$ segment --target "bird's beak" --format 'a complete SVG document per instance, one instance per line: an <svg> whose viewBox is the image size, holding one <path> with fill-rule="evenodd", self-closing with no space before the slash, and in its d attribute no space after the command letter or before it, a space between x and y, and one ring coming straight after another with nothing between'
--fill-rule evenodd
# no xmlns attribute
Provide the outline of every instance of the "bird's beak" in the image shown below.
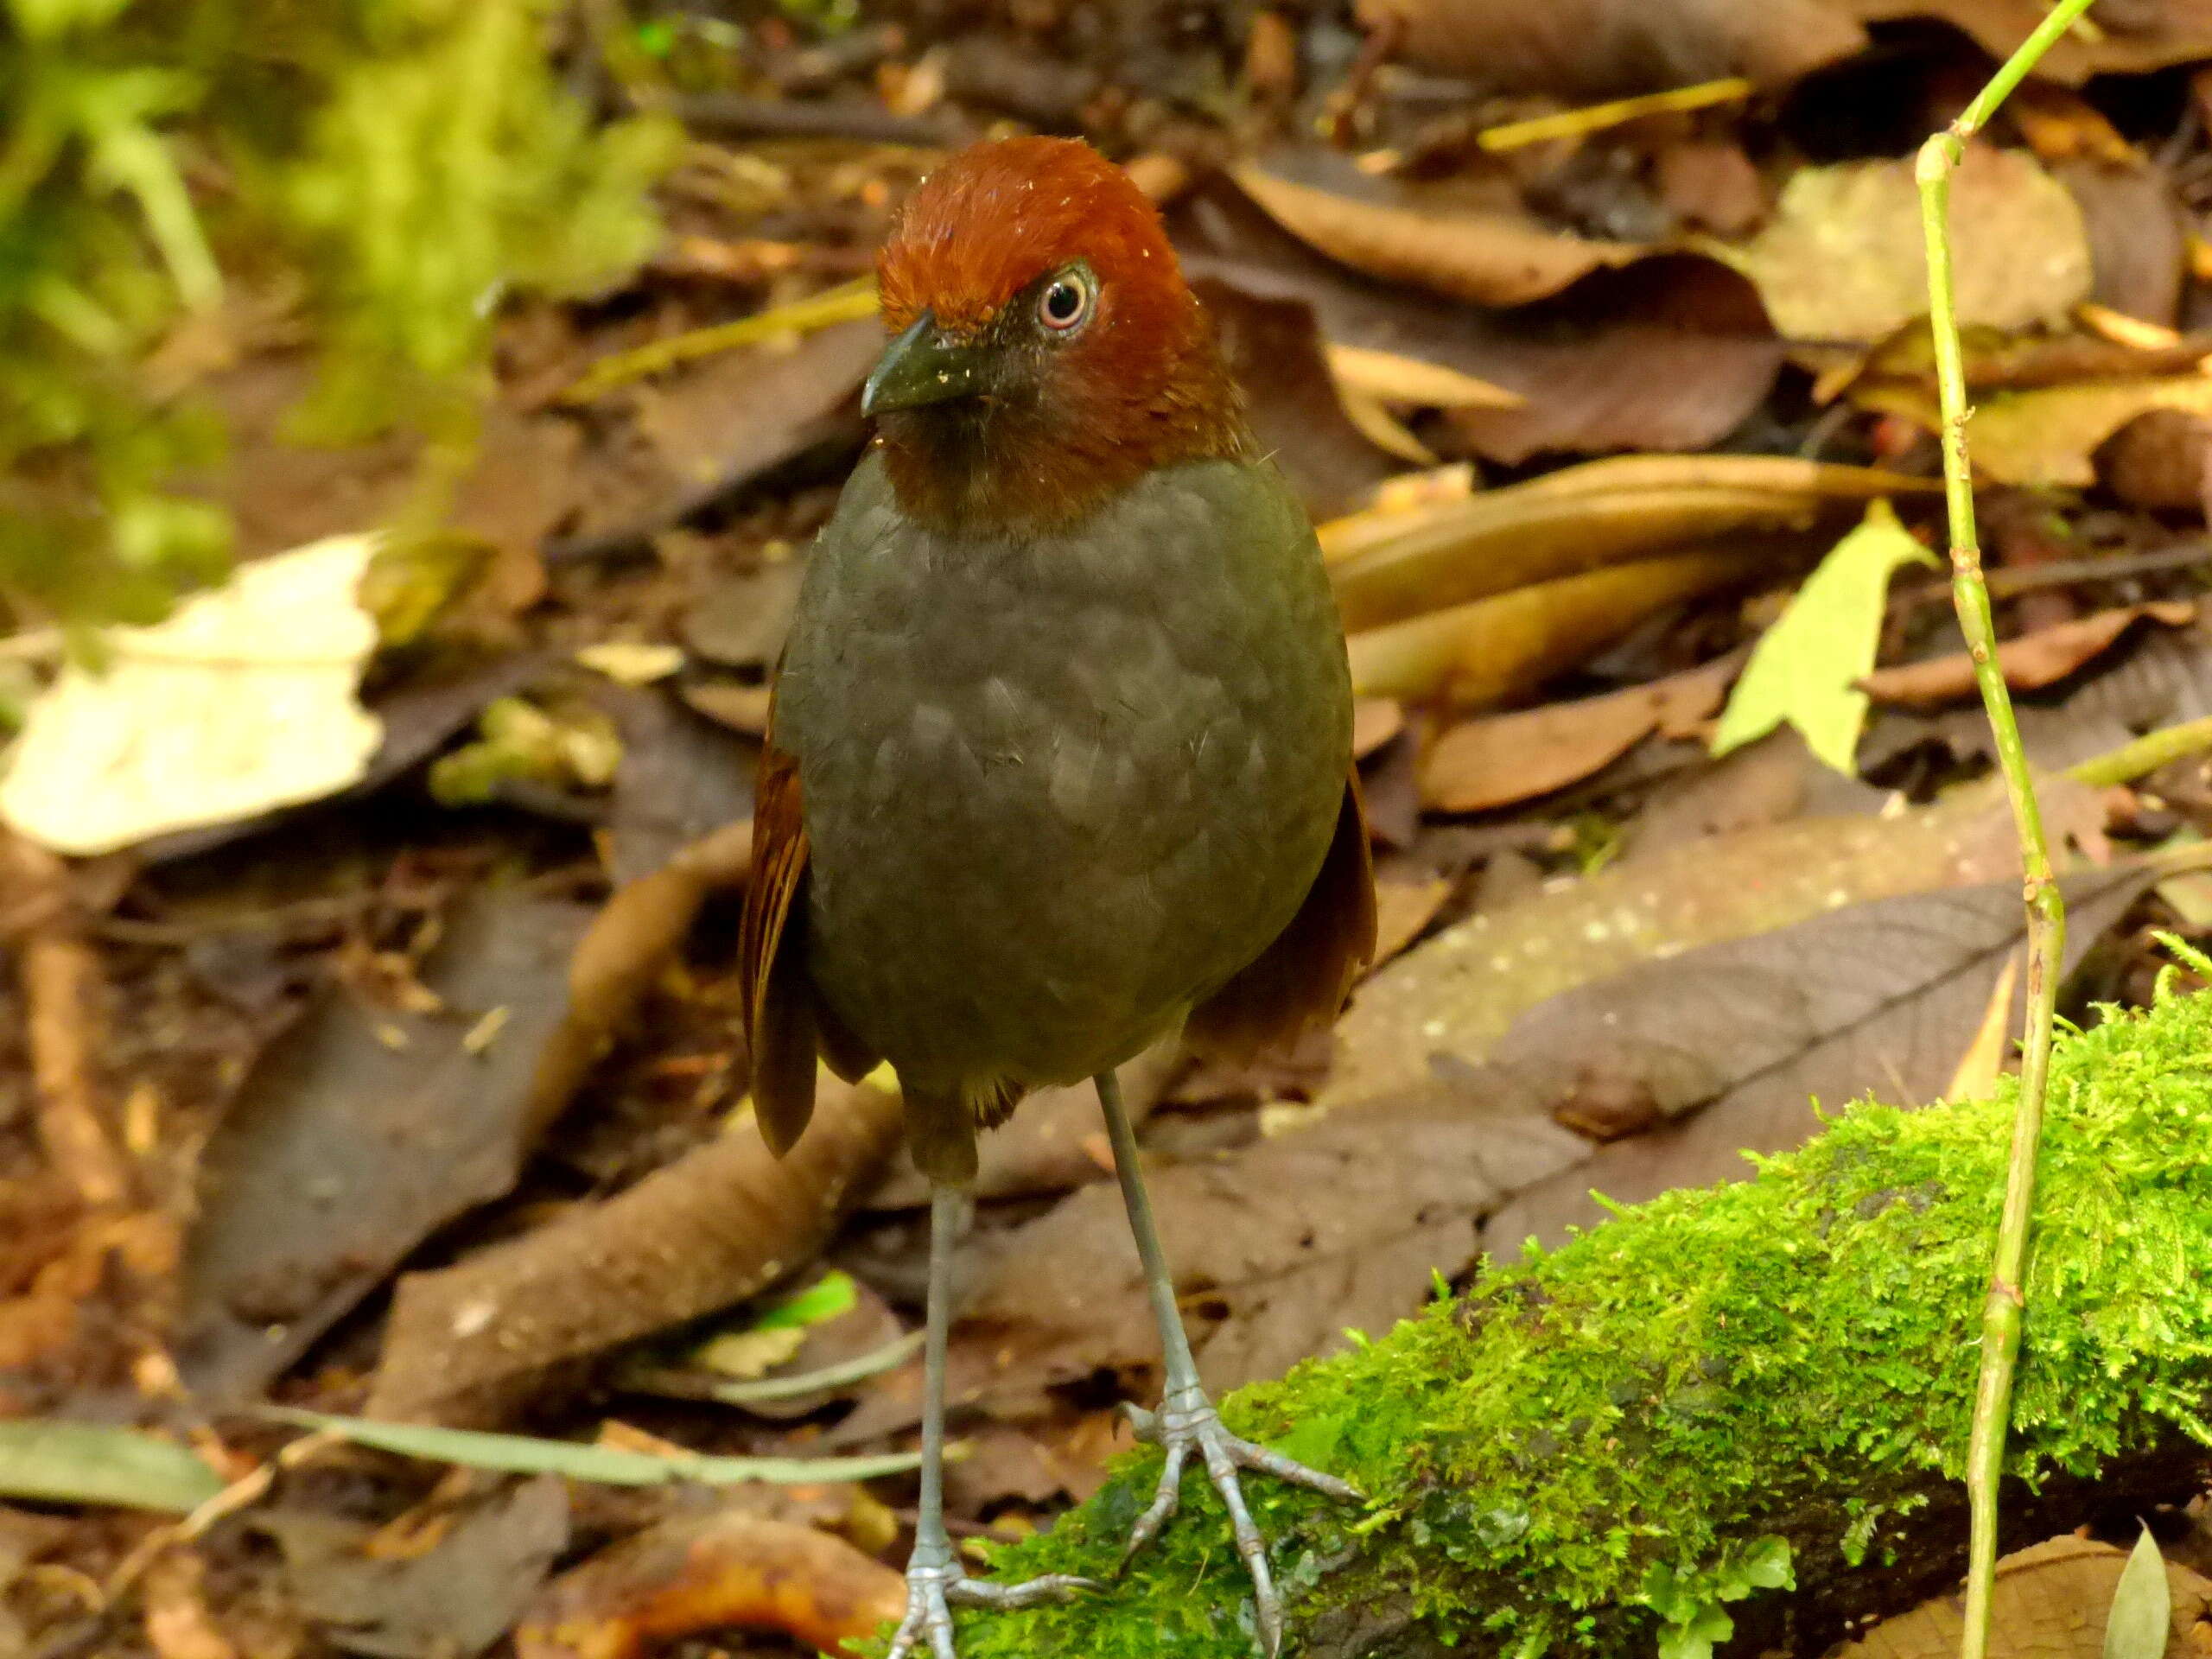
<svg viewBox="0 0 2212 1659"><path fill-rule="evenodd" d="M983 385L983 353L977 346L947 340L939 331L933 315L925 311L890 344L864 385L861 409L864 416L950 401L976 393Z"/></svg>

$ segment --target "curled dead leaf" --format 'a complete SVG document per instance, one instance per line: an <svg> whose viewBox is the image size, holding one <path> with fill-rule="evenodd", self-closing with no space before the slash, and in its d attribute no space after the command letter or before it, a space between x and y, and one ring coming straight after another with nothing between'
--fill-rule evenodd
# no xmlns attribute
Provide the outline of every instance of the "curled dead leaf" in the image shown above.
<svg viewBox="0 0 2212 1659"><path fill-rule="evenodd" d="M1423 804L1447 812L1478 812L1545 794L1591 776L1657 729L1684 736L1717 710L1741 659L1732 657L1669 678L1611 694L1465 721L1446 730L1423 758L1421 778Z"/></svg>
<svg viewBox="0 0 2212 1659"><path fill-rule="evenodd" d="M843 1540L810 1527L737 1510L661 1523L593 1557L550 1584L515 1633L518 1659L634 1659L668 1641L727 1626L778 1632L828 1654L842 1654L846 1642L865 1638L905 1611L904 1579Z"/></svg>
<svg viewBox="0 0 2212 1659"><path fill-rule="evenodd" d="M1371 511L1325 523L1319 531L1345 627L1353 632L1690 543L1710 543L1734 533L1808 531L1840 507L1885 494L1925 493L1930 483L1877 470L1772 457L1646 454L1588 462L1501 489L1397 512Z"/></svg>
<svg viewBox="0 0 2212 1659"><path fill-rule="evenodd" d="M1356 692L1419 700L1441 696L1463 707L1482 706L1526 691L1574 664L1663 607L1750 578L1766 564L1757 554L1696 553L1644 561L1541 583L1353 634L1348 641Z"/></svg>
<svg viewBox="0 0 2212 1659"><path fill-rule="evenodd" d="M2036 690L2064 678L2109 648L2139 621L2151 620L2169 626L2183 626L2196 620L2196 605L2188 601L2163 601L2104 611L2007 640L1999 647L1998 659L2007 683L2015 690ZM1928 709L1977 695L1974 663L1970 655L1962 652L1876 671L1857 682L1858 688L1878 702Z"/></svg>
<svg viewBox="0 0 2212 1659"><path fill-rule="evenodd" d="M1455 299L1492 307L1516 307L1554 294L1594 270L1637 261L1651 251L1642 244L1586 239L1556 232L1523 213L1446 205L1388 188L1348 167L1322 168L1328 188L1249 165L1233 174L1238 186L1283 227L1328 257L1376 277L1413 284Z"/></svg>
<svg viewBox="0 0 2212 1659"><path fill-rule="evenodd" d="M867 1085L846 1085L824 1078L811 1128L787 1159L778 1161L749 1121L606 1202L570 1211L555 1222L447 1268L409 1274L400 1281L369 1404L372 1415L456 1422L497 1421L544 1382L552 1368L743 1300L810 1260L850 1204L865 1190L899 1135L899 1096Z"/></svg>

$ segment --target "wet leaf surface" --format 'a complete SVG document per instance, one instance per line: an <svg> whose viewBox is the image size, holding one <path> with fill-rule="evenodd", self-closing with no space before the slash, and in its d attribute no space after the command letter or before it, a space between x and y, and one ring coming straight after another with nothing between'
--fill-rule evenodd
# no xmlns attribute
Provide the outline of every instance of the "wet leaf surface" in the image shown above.
<svg viewBox="0 0 2212 1659"><path fill-rule="evenodd" d="M1817 1132L1822 1109L1834 1112L1869 1089L1897 1103L1919 1103L1938 1097L1971 1044L2005 965L2023 948L2024 920L2016 882L1879 899L1744 940L1711 945L1565 993L1522 1014L1490 1056L1540 1109L1555 1111L1585 1097L1649 1099L1667 1127L1598 1150L1586 1165L1522 1190L1485 1227L1485 1248L1503 1260L1517 1255L1529 1236L1552 1246L1608 1214L1589 1192L1630 1205L1671 1188L1747 1176L1742 1154L1785 1152ZM2118 869L2068 880L2071 963L2117 918L2150 879L2144 872ZM2016 995L2007 1027L2017 1027L2020 1007Z"/></svg>
<svg viewBox="0 0 2212 1659"><path fill-rule="evenodd" d="M587 906L495 886L463 901L423 981L440 1005L435 1013L371 1009L334 993L273 1044L249 1077L202 1160L200 1218L188 1237L179 1363L201 1398L233 1403L252 1399L430 1233L464 1211L509 1190L536 1130L527 1109L538 1051L563 1014L569 957L590 918ZM499 1009L505 1013L496 1039L480 1049L467 1041L472 1027Z"/></svg>

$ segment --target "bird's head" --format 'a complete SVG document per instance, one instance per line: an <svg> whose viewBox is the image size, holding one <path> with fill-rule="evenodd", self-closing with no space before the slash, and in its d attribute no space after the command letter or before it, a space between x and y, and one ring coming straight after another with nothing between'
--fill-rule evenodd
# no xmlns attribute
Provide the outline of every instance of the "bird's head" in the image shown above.
<svg viewBox="0 0 2212 1659"><path fill-rule="evenodd" d="M1161 464L1242 454L1246 440L1238 400L1205 313L1184 280L1154 208L1122 171L1082 142L1033 137L974 146L954 157L918 187L878 258L882 312L893 339L866 385L863 410L876 419L893 487L908 513L942 527L978 531L1033 529L1071 521Z"/></svg>

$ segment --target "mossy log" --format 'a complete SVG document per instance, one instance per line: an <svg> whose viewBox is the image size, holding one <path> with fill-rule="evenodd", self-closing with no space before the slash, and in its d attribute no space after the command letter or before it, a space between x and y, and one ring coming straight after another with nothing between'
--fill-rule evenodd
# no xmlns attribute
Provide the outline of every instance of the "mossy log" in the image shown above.
<svg viewBox="0 0 2212 1659"><path fill-rule="evenodd" d="M1967 1536L1960 1471L1978 1364L1978 1327L2009 1134L2011 1096L1906 1111L1866 1104L1844 1112L1813 1143L1738 1185L1669 1194L1553 1252L1495 1273L1376 1341L1233 1397L1231 1425L1357 1483L1371 1502L1350 1512L1257 1477L1246 1479L1290 1602L1294 1649L1332 1659L1452 1654L1688 1655L1778 1646L1803 1654L1956 1582ZM2064 1040L2054 1068L2006 1497L2007 1546L2189 1495L2205 1467L2212 1397L2212 996L2179 996ZM995 1574L1068 1571L1110 1580L1107 1590L1066 1607L962 1618L965 1659L1251 1653L1249 1589L1202 1477L1185 1478L1184 1511L1128 1573L1116 1577L1122 1541L1159 1468L1149 1451L1127 1459L1098 1495L1042 1535L996 1554Z"/></svg>

